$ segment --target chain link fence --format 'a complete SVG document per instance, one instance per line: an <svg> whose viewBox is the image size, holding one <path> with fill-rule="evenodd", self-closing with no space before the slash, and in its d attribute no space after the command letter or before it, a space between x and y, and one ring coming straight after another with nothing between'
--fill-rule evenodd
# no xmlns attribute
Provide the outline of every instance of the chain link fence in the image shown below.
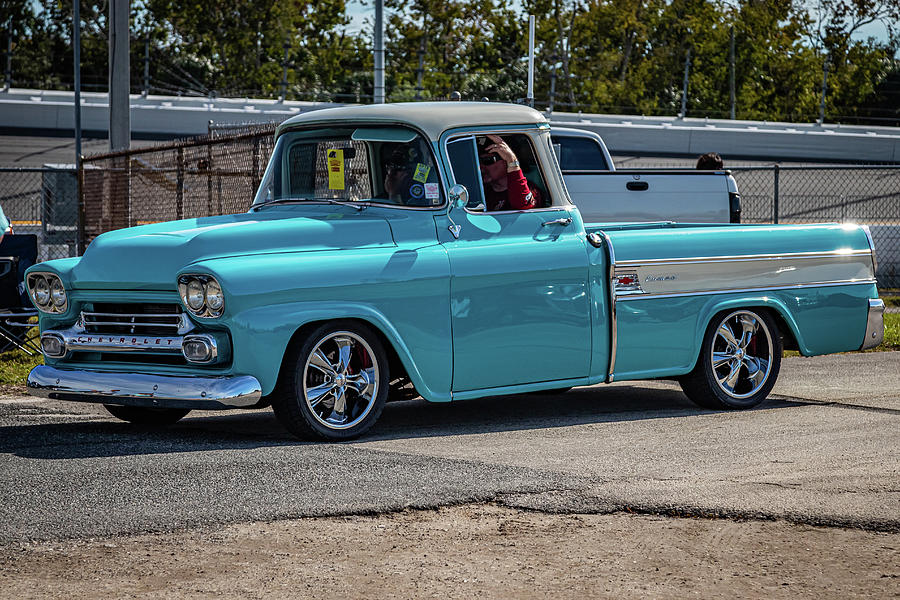
<svg viewBox="0 0 900 600"><path fill-rule="evenodd" d="M0 168L0 205L16 234L36 234L38 238L38 261L75 256L78 246L78 198L77 173L73 165L48 166L41 168Z"/></svg>
<svg viewBox="0 0 900 600"><path fill-rule="evenodd" d="M247 211L273 148L275 124L212 127L208 136L129 151L85 157L82 172L82 201L78 200L76 171L65 166L36 169L0 169L0 203L18 233L38 233L40 260L74 255L104 231L148 223ZM744 166L730 167L742 196L742 222L747 223L792 223L853 222L869 225L879 258L878 280L881 287L900 288L900 165L886 166Z"/></svg>
<svg viewBox="0 0 900 600"><path fill-rule="evenodd" d="M856 223L869 225L879 261L877 276L879 285L886 288L900 288L900 165L886 166L799 166L781 167L776 165L761 167L738 167L730 169L738 185L742 200L742 223Z"/></svg>
<svg viewBox="0 0 900 600"><path fill-rule="evenodd" d="M240 132L227 134L216 132L194 139L134 150L84 157L82 170L83 220L83 239L86 245L98 235L109 230L163 221L243 212L248 209L273 148L274 125L247 126Z"/></svg>

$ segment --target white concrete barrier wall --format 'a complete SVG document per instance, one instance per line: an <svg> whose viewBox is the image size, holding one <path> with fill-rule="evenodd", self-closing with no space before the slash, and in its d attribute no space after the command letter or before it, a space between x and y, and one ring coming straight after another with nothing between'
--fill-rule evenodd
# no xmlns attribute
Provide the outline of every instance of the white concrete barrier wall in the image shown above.
<svg viewBox="0 0 900 600"><path fill-rule="evenodd" d="M553 113L550 117L551 123L562 126L588 129L600 133L613 153L697 155L713 151L729 156L765 159L818 160L843 162L900 163L900 129L885 127L775 123L761 122L590 114ZM131 99L131 129L134 134L189 136L207 133L209 120L219 124L281 121L299 113L338 105L334 104L260 99L220 99L133 95ZM0 94L0 128L71 131L74 127L73 92L12 89ZM84 130L106 131L108 127L108 106L106 93L82 93L82 126Z"/></svg>

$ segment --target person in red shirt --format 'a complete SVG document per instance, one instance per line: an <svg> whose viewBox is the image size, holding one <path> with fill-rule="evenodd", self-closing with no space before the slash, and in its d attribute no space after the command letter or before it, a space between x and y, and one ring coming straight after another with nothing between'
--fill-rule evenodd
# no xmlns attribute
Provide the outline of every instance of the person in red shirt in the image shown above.
<svg viewBox="0 0 900 600"><path fill-rule="evenodd" d="M536 208L542 206L540 193L536 187L529 185L514 152L500 136L487 134L488 141L479 154L480 169L483 181L487 211L520 210Z"/></svg>

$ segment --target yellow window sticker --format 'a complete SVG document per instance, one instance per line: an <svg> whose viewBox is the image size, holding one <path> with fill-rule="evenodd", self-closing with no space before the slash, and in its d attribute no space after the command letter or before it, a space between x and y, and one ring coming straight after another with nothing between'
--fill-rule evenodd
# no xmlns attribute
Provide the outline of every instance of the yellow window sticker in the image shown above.
<svg viewBox="0 0 900 600"><path fill-rule="evenodd" d="M417 163L414 175L413 176L413 180L423 183L427 182L428 176L432 167L421 163Z"/></svg>
<svg viewBox="0 0 900 600"><path fill-rule="evenodd" d="M328 179L328 187L332 190L344 190L345 186L344 165L343 150L339 149L332 149L327 151Z"/></svg>

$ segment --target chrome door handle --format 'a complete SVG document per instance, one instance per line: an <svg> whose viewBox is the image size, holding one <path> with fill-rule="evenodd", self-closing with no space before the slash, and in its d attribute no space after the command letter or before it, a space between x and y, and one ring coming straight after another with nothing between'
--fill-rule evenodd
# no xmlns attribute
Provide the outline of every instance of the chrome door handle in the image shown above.
<svg viewBox="0 0 900 600"><path fill-rule="evenodd" d="M556 225L567 226L572 223L573 220L570 216L565 218L561 218L545 222L542 223L542 226Z"/></svg>

